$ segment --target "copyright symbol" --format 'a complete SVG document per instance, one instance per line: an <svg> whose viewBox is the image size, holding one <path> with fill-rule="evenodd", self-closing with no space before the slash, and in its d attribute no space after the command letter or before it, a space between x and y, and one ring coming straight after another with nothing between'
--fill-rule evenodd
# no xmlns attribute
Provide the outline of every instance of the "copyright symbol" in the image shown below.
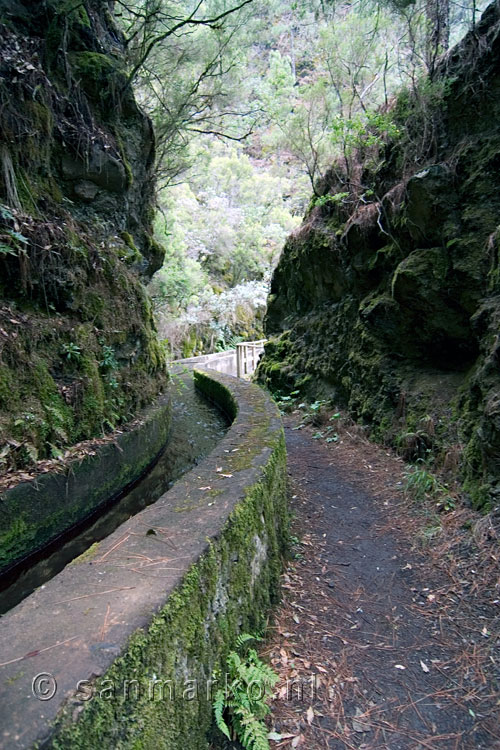
<svg viewBox="0 0 500 750"><path fill-rule="evenodd" d="M39 673L33 678L32 685L32 695L41 701L49 701L54 697L57 691L57 682L53 675L49 673Z"/></svg>

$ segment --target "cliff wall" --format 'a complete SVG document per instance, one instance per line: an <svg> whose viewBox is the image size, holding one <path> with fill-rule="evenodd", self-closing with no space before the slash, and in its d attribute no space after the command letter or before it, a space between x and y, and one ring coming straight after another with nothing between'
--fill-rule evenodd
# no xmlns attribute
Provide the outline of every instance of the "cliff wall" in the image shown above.
<svg viewBox="0 0 500 750"><path fill-rule="evenodd" d="M161 265L163 250L152 239L154 138L150 121L137 106L125 72L124 41L111 16L112 4L102 0L46 0L39 2L0 0L0 470L12 469L46 456L57 456L65 446L117 426L154 398L165 380L163 357L156 339L150 303L142 283Z"/></svg>
<svg viewBox="0 0 500 750"><path fill-rule="evenodd" d="M274 390L300 389L302 395L334 398L346 405L355 418L367 424L374 436L397 445L408 458L432 458L440 465L459 472L475 505L492 505L500 492L500 283L499 250L500 229L500 18L498 2L490 5L476 28L441 62L432 80L421 81L413 92L401 92L389 113L380 113L385 127L368 131L364 141L343 164L334 164L321 185L301 227L289 238L273 278L265 329L270 340L260 370L260 378Z"/></svg>

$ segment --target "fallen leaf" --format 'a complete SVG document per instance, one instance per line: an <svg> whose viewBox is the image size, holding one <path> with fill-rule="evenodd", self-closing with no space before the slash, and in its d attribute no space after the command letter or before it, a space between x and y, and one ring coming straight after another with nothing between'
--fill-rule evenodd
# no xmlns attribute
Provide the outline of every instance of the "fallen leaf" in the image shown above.
<svg viewBox="0 0 500 750"><path fill-rule="evenodd" d="M315 716L314 711L312 707L309 707L307 710L306 715L306 719L308 724L311 725Z"/></svg>
<svg viewBox="0 0 500 750"><path fill-rule="evenodd" d="M405 666L399 664L395 664L397 665L394 665L396 669L403 670L407 669L406 668Z"/></svg>
<svg viewBox="0 0 500 750"><path fill-rule="evenodd" d="M420 661L420 665L422 669L425 673L429 673L429 668L421 659Z"/></svg>
<svg viewBox="0 0 500 750"><path fill-rule="evenodd" d="M365 723L358 720L358 718L352 718L352 725L355 732L360 733L366 733L370 731L370 726ZM355 715L357 717L361 717L365 714L358 708L356 708Z"/></svg>

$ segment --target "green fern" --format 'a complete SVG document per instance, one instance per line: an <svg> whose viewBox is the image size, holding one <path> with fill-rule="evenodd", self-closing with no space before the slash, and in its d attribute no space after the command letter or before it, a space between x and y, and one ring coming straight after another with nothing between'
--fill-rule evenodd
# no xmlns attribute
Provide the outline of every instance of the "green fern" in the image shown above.
<svg viewBox="0 0 500 750"><path fill-rule="evenodd" d="M243 709L241 712L241 719L237 722L238 726L238 736L244 748L251 750L269 750L268 732L267 728L263 722L247 711Z"/></svg>
<svg viewBox="0 0 500 750"><path fill-rule="evenodd" d="M38 451L36 447L31 443L30 442L26 442L24 446L24 448L30 460L35 464L38 459Z"/></svg>
<svg viewBox="0 0 500 750"><path fill-rule="evenodd" d="M223 690L218 690L215 696L213 704L215 719L217 726L222 733L231 741L231 737L230 730L228 726L223 717L223 714L226 707L225 695Z"/></svg>
<svg viewBox="0 0 500 750"><path fill-rule="evenodd" d="M65 420L65 416L60 409L54 406L48 405L45 408L50 424L51 429L54 434L61 442L69 442L68 434L64 428Z"/></svg>
<svg viewBox="0 0 500 750"><path fill-rule="evenodd" d="M240 652L244 648L249 641L260 641L261 639L259 636L246 633L242 633L237 636L236 643L236 647Z"/></svg>
<svg viewBox="0 0 500 750"><path fill-rule="evenodd" d="M226 690L218 689L214 699L213 706L216 725L225 736L231 740L233 736L237 737L245 750L269 750L268 732L263 720L270 710L267 703L272 694L273 688L279 678L269 666L261 661L255 649L249 649L247 654L243 657L235 651L230 652L227 658L228 675L230 680ZM252 640L261 640L248 634L241 634L237 640L237 647L241 650Z"/></svg>

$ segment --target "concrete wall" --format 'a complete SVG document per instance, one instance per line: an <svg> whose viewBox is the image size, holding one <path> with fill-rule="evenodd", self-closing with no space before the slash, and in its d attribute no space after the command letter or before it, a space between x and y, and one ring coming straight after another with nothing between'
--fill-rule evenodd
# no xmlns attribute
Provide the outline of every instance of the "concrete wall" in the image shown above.
<svg viewBox="0 0 500 750"><path fill-rule="evenodd" d="M32 481L20 483L0 494L0 575L26 556L86 517L103 503L119 493L129 484L143 473L166 444L170 429L171 407L169 397L164 396L154 405L144 410L135 424L117 436L114 441L103 444L89 444L86 455L70 462L58 473L41 474Z"/></svg>
<svg viewBox="0 0 500 750"><path fill-rule="evenodd" d="M201 366L207 369L213 370L233 376L237 376L237 363L235 350L227 350L229 351L215 353L177 360L171 363L175 372L178 367L186 367L190 369Z"/></svg>
<svg viewBox="0 0 500 750"><path fill-rule="evenodd" d="M35 743L51 748L78 750L117 748L121 750L207 750L212 723L210 681L215 670L224 670L225 658L241 632L254 632L264 625L269 608L278 597L282 557L287 543L286 462L283 431L276 406L258 386L211 371L195 372L197 387L234 417L232 427L210 455L151 506L143 510L0 619L0 747L11 750L33 747Z"/></svg>

